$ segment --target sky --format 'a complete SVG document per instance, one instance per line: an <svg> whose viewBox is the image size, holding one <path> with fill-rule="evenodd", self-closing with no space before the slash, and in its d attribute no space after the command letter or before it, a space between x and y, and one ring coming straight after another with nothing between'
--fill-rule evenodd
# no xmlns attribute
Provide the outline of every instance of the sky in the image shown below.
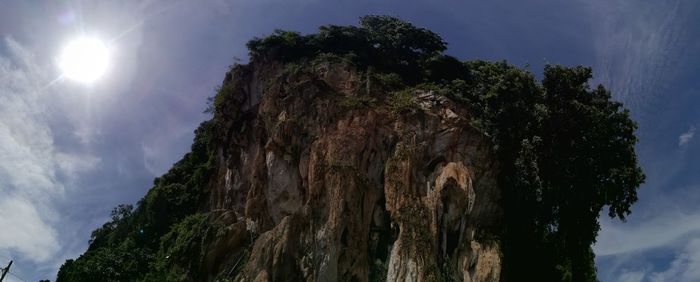
<svg viewBox="0 0 700 282"><path fill-rule="evenodd" d="M0 266L13 259L10 281L34 281L53 278L66 258L75 258L86 250L90 232L106 221L112 208L121 203L136 203L151 186L152 181L189 150L195 127L210 116L202 112L231 63L248 60L244 42L279 28L308 33L325 24L356 24L358 17L368 14L392 14L439 33L448 44L448 53L463 59L507 60L540 76L545 63L592 66L594 84L602 83L612 91L614 98L626 104L639 124L637 153L648 177L626 223L601 217L602 228L594 248L600 281L700 281L700 179L695 174L700 165L700 144L695 136L700 120L700 113L695 109L700 101L700 2L693 0L585 0L484 1L346 0L324 1L316 0L146 1L126 0L82 1L0 0ZM89 85L62 79L56 61L63 44L84 33L108 41L112 62L105 76Z"/></svg>

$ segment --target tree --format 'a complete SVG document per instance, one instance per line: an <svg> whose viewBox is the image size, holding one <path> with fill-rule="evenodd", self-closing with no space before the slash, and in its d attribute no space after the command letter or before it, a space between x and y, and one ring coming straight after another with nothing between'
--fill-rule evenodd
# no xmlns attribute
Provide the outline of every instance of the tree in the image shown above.
<svg viewBox="0 0 700 282"><path fill-rule="evenodd" d="M133 206L128 204L121 204L111 210L110 216L111 220L103 225L103 226L95 230L91 234L90 241L89 241L91 248L94 248L102 246L108 243L109 235L113 233L119 225L122 222L130 218L133 210Z"/></svg>
<svg viewBox="0 0 700 282"><path fill-rule="evenodd" d="M312 59L317 55L326 53L350 57L357 66L363 69L370 67L374 67L383 72L399 74L406 81L412 84L420 83L423 74L427 73L432 76L462 77L466 72L463 64L457 60L442 53L446 50L446 44L439 35L427 29L417 27L410 23L395 17L387 16L372 15L360 17L360 26L343 26L331 25L321 26L316 34L303 35L293 31L277 30L272 34L263 38L255 38L246 43L252 58L263 58L288 62ZM422 67L429 67L430 71L424 71ZM429 65L424 63L430 61Z"/></svg>
<svg viewBox="0 0 700 282"><path fill-rule="evenodd" d="M301 35L297 32L281 30L276 30L273 34L264 38L255 38L249 41L246 45L249 50L251 57L267 57L271 59L286 61L294 60L306 56L310 50L309 46L307 44L308 38Z"/></svg>
<svg viewBox="0 0 700 282"><path fill-rule="evenodd" d="M443 52L446 48L446 44L439 35L425 28L419 28L410 23L395 17L387 16L378 16L372 15L360 17L360 26L368 32L371 44L381 55L389 55L390 57L383 59L400 63L408 63L412 61L419 61L426 58L431 55Z"/></svg>
<svg viewBox="0 0 700 282"><path fill-rule="evenodd" d="M427 29L417 27L412 24L390 16L365 16L360 18L360 25L362 29L366 30L369 36L369 43L372 49L372 53L370 59L379 70L387 72L391 72L399 74L410 84L421 82L422 68L423 62L427 60L434 55L441 55L446 48L446 44L439 35Z"/></svg>
<svg viewBox="0 0 700 282"><path fill-rule="evenodd" d="M543 160L539 166L553 192L546 207L555 217L555 223L561 236L565 242L564 250L571 261L573 281L582 281L591 276L591 270L586 268L590 255L589 246L594 242L599 229L598 216L604 206L609 206L609 216L624 219L630 212L630 207L637 199L636 190L644 180L644 175L638 165L634 148L637 138L634 134L637 125L629 118L629 113L620 103L612 101L610 93L602 86L590 90L587 81L592 77L590 68L583 67L567 68L560 66L545 66L543 85L549 116L542 128L543 143L539 151Z"/></svg>
<svg viewBox="0 0 700 282"><path fill-rule="evenodd" d="M588 84L591 74L590 68L582 67L568 68L560 66L545 66L543 82L537 83L531 75L503 63L474 62L471 66L473 78L472 84L463 84L455 89L464 93L463 97L470 104L482 130L492 137L500 164L499 182L503 192L503 205L505 212L503 236L504 252L504 276L506 280L516 280L524 275L541 281L596 281L591 248L599 231L598 215L605 205L610 207L609 216L624 219L636 199L636 191L645 178L638 164L634 148L637 139L634 133L636 126L620 103L611 100L611 94L601 86L591 90Z"/></svg>

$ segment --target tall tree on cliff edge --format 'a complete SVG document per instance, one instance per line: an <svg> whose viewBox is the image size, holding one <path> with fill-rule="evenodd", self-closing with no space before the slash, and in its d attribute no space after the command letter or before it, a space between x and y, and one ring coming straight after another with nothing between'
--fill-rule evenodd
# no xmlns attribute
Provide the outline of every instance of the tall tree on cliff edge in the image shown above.
<svg viewBox="0 0 700 282"><path fill-rule="evenodd" d="M560 66L545 66L543 82L537 83L529 74L502 63L473 62L472 67L475 80L463 92L479 117L483 119L484 129L493 139L502 169L499 177L504 199L505 219L502 241L504 245L504 278L509 281L533 276L546 281L596 281L591 248L599 230L598 216L605 206L609 206L609 215L623 220L630 212L630 206L637 200L636 191L644 180L644 175L637 162L634 146L637 141L634 131L636 126L620 103L611 100L610 93L601 86L591 89L587 83L591 76L591 69L584 67L567 68Z"/></svg>

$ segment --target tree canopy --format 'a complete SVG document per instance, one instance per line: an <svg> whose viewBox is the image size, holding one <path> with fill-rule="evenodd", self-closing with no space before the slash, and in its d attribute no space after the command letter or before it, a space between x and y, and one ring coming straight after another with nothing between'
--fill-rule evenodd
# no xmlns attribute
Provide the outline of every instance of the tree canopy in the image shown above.
<svg viewBox="0 0 700 282"><path fill-rule="evenodd" d="M543 81L539 82L529 73L502 62L498 63L477 61L469 63L473 80L466 82L453 82L449 89L469 105L475 114L477 125L492 138L500 163L499 183L503 192L504 226L501 239L504 246L504 276L508 281L536 273L545 281L596 281L591 248L600 229L598 217L604 207L609 206L609 216L624 219L630 212L630 206L637 200L636 191L646 177L638 165L634 147L638 139L634 134L636 125L620 102L612 101L610 92L600 85L592 89L587 83L593 75L591 69L586 67L569 68L555 65L545 65Z"/></svg>
<svg viewBox="0 0 700 282"><path fill-rule="evenodd" d="M418 27L394 17L386 16L365 16L360 18L360 26L343 26L331 25L321 26L316 34L304 35L292 31L276 30L273 34L263 38L254 38L247 43L251 58L279 60L287 62L313 58L320 54L329 53L346 57L362 69L372 67L384 72L399 74L407 83L412 84L428 81L422 78L428 73L428 80L440 80L444 74L447 78L452 78L456 75L468 75L467 71L459 60L444 54L447 45L439 35L427 29Z"/></svg>

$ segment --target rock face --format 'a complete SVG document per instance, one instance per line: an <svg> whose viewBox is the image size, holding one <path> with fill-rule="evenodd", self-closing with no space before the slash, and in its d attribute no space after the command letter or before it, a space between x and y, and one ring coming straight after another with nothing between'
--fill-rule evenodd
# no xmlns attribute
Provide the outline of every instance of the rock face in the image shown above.
<svg viewBox="0 0 700 282"><path fill-rule="evenodd" d="M399 110L390 106L389 93L376 93L367 77L345 63L315 63L294 71L280 63L259 60L233 68L224 82L231 90L217 108L217 171L211 185L208 208L217 222L226 225L226 234L212 244L206 258L208 277L228 277L235 281L498 281L501 267L500 245L489 235L500 222L501 210L498 204L500 191L496 183L496 165L487 138L469 125L469 114L461 104L430 91L412 90L409 106Z"/></svg>

